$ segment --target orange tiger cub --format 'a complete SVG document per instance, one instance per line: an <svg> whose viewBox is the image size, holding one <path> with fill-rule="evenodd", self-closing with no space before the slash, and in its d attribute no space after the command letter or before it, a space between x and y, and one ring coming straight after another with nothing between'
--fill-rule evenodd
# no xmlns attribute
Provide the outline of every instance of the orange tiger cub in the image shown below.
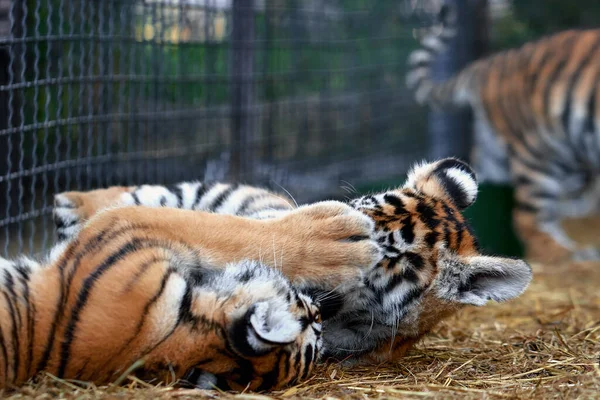
<svg viewBox="0 0 600 400"><path fill-rule="evenodd" d="M95 214L76 234L64 240L41 263L24 257L14 261L0 260L0 388L15 387L45 371L63 379L74 379L103 384L115 381L122 374L131 373L150 382L186 381L193 386L220 384L239 390L247 388L258 390L277 388L307 378L322 351L321 322L318 303L295 288L282 273L309 268L316 278L336 284L342 272L346 281L362 275L361 269L375 264L380 258L379 246L371 239L373 224L369 218L339 202L324 202L301 208L281 218L258 220L186 210L131 207L112 209ZM279 251L283 258L268 258Z"/></svg>
<svg viewBox="0 0 600 400"><path fill-rule="evenodd" d="M364 266L359 276L323 254L317 257L321 264L311 262L285 245L273 253L264 252L263 259L272 258L297 288L320 301L323 324L323 358L332 358L348 364L380 362L384 360L396 360L440 321L466 305L483 306L489 299L504 301L519 296L531 281L531 269L522 260L485 256L479 252L477 241L461 212L475 201L478 187L475 175L466 163L450 158L428 163L417 164L410 172L405 184L397 188L356 198L348 204L370 218L375 227L374 235L382 251L381 261L367 266L361 258L354 261ZM84 193L74 192L58 195L55 199L55 214L58 231L62 238L76 235L87 219L104 208L130 206L160 207L161 213L173 208L240 216L252 220L276 220L295 213L294 204L282 195L252 186L221 183L185 182L171 186L145 185L137 187L116 187ZM302 265L288 269L290 256L304 258ZM323 275L333 264L339 274L334 278ZM365 236L347 237L348 244L364 242Z"/></svg>
<svg viewBox="0 0 600 400"><path fill-rule="evenodd" d="M475 118L475 137L472 157L475 168L481 180L499 183L512 183L515 188L515 207L513 218L518 234L524 242L528 258L549 262L573 259L600 259L598 249L578 246L566 233L561 224L562 218L586 216L600 211L600 100L600 30L570 30L527 43L519 48L500 52L469 64L448 80L437 82L432 79L431 67L437 55L443 52L456 31L455 13L450 4L445 4L440 11L440 28L423 36L421 48L410 54L407 85L414 90L418 101L438 109L468 107L473 110Z"/></svg>

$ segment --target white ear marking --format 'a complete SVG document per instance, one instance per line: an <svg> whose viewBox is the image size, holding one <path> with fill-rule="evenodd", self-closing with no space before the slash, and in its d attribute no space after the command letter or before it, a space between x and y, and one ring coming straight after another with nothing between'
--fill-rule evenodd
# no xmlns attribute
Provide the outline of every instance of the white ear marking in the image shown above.
<svg viewBox="0 0 600 400"><path fill-rule="evenodd" d="M471 176L466 172L458 168L448 168L445 172L449 179L451 179L459 185L463 190L467 197L468 203L473 203L477 196L478 191L478 187L477 182L473 180Z"/></svg>

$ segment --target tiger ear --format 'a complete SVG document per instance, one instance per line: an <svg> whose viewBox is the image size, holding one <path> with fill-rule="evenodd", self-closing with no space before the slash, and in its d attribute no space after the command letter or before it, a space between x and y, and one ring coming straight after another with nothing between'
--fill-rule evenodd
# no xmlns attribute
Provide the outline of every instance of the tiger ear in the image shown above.
<svg viewBox="0 0 600 400"><path fill-rule="evenodd" d="M298 336L301 332L301 326L298 320L287 309L286 303L271 300L269 301L260 301L251 306L244 316L233 324L231 334L232 344L241 354L252 357L264 354L278 346L283 346L292 343Z"/></svg>
<svg viewBox="0 0 600 400"><path fill-rule="evenodd" d="M523 260L500 257L482 256L460 257L456 255L447 255L441 259L442 267L442 272L437 280L437 291L441 298L450 301L479 306L485 305L488 300L493 300L499 302L506 301L521 295L532 281L532 272L530 266Z"/></svg>
<svg viewBox="0 0 600 400"><path fill-rule="evenodd" d="M454 158L446 158L435 162L429 163L416 164L409 173L407 181L404 186L406 188L412 188L426 195L436 198L449 200L462 210L473 204L477 197L478 185L475 173L469 165L464 162Z"/></svg>

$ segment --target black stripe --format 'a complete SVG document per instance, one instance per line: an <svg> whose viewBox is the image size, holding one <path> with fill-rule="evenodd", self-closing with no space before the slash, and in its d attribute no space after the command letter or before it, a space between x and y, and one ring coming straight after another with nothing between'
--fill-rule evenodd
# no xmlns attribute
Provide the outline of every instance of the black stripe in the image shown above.
<svg viewBox="0 0 600 400"><path fill-rule="evenodd" d="M572 37L568 38L566 43L561 47L565 49L569 49L569 51L559 53L562 58L561 59L544 83L545 83L544 92L544 115L548 117L550 116L550 106L551 98L550 93L555 84L563 80L558 79L560 74L568 64L572 42L580 36L574 34ZM575 77L572 74L569 78L569 86L570 86ZM590 51L588 58L593 55L595 56L594 52ZM567 99L570 94L568 90L566 93ZM582 66L581 64L578 69Z"/></svg>
<svg viewBox="0 0 600 400"><path fill-rule="evenodd" d="M261 195L247 196L240 205L238 209L235 213L235 215L244 215L244 212L257 200L262 199L266 197L268 197L268 195L262 194Z"/></svg>
<svg viewBox="0 0 600 400"><path fill-rule="evenodd" d="M10 296L11 302L14 301L14 305L17 311L19 309L18 304L17 294L15 290L15 281L13 276L8 270L4 270L5 285L4 286L8 291ZM17 312L17 329L21 329L23 323L20 312ZM13 268L16 267L16 264L13 264Z"/></svg>
<svg viewBox="0 0 600 400"><path fill-rule="evenodd" d="M134 201L134 204L138 206L141 205L140 199L139 198L136 192L132 192L131 195Z"/></svg>
<svg viewBox="0 0 600 400"><path fill-rule="evenodd" d="M405 208L405 206L402 200L402 199L395 195L388 193L384 195L384 201L388 204L394 206L394 213L395 215L399 215L406 214L407 212Z"/></svg>
<svg viewBox="0 0 600 400"><path fill-rule="evenodd" d="M587 114L584 125L584 132L596 133L595 125L596 111L596 92L600 86L598 80L598 76L594 83L594 87L591 91L591 95L587 105Z"/></svg>
<svg viewBox="0 0 600 400"><path fill-rule="evenodd" d="M270 350L268 348L262 351L258 351L251 346L248 340L249 332L254 331L251 325L250 319L255 310L255 306L253 304L246 312L244 316L233 321L229 330L229 341L237 353L249 357L261 356ZM261 339L257 334L257 338Z"/></svg>
<svg viewBox="0 0 600 400"><path fill-rule="evenodd" d="M210 211L215 212L220 206L226 202L226 201L238 187L240 185L236 184L231 184L231 185L215 198L209 206L207 206L207 210Z"/></svg>
<svg viewBox="0 0 600 400"><path fill-rule="evenodd" d="M301 375L301 379L305 379L308 375L313 362L314 354L314 350L312 345L308 343L305 350L303 359L304 363L304 367Z"/></svg>
<svg viewBox="0 0 600 400"><path fill-rule="evenodd" d="M456 236L456 249L459 250L463 241L463 232L464 228L463 224L457 222L456 226L455 224Z"/></svg>
<svg viewBox="0 0 600 400"><path fill-rule="evenodd" d="M466 163L458 159L454 158L447 158L438 163L438 164L435 168L434 173L444 172L449 169L457 169L469 175L473 181L478 182L475 174L471 167ZM449 179L445 176L444 177L445 179ZM441 174L437 176L442 176Z"/></svg>
<svg viewBox="0 0 600 400"><path fill-rule="evenodd" d="M125 343L120 346L119 350L115 352L117 356L127 349L133 340L137 338L143 327L149 313L150 307L158 301L164 292L169 278L176 272L174 268L168 268L162 278L158 289L145 305L141 314L141 317L134 332ZM105 368L107 364L114 359L111 357L107 357L107 361L95 370L90 376L94 376L101 372ZM154 263L153 262L146 264L150 265ZM159 261L160 259L155 260Z"/></svg>
<svg viewBox="0 0 600 400"><path fill-rule="evenodd" d="M4 382L9 382L8 377L8 371L9 367L8 362L8 358L7 349L5 341L4 334L2 329L2 325L0 325L0 350L2 354L2 358L4 366Z"/></svg>
<svg viewBox="0 0 600 400"><path fill-rule="evenodd" d="M56 214L53 216L54 224L56 229L63 229L71 227L81 222L77 219L66 222L63 218Z"/></svg>
<svg viewBox="0 0 600 400"><path fill-rule="evenodd" d="M415 301L422 295L423 291L424 290L418 287L416 287L410 290L410 291L397 306L399 310L403 309L411 303Z"/></svg>
<svg viewBox="0 0 600 400"><path fill-rule="evenodd" d="M64 307L63 305L66 303L66 293L64 285L64 269L66 266L67 260L70 260L73 255L74 250L78 245L78 241L74 240L67 248L62 256L61 262L58 266L59 274L59 287L62 288L58 300L57 298L56 310L52 319L52 323L46 339L46 345L42 354L42 356L36 368L34 375L36 375L46 368L55 339L55 335L59 321L63 315Z"/></svg>
<svg viewBox="0 0 600 400"><path fill-rule="evenodd" d="M425 236L425 241L429 247L429 248L433 248L437 242L439 235L440 234L434 231L429 231Z"/></svg>
<svg viewBox="0 0 600 400"><path fill-rule="evenodd" d="M525 89L529 96L532 96L535 92L536 87L542 68L546 65L548 60L552 54L548 49L548 45L542 48L543 53L537 65L533 66L533 64L530 68L533 72L529 76L525 83ZM544 44L544 40L537 43L540 47ZM532 50L535 51L536 49Z"/></svg>
<svg viewBox="0 0 600 400"><path fill-rule="evenodd" d="M155 256L141 265L139 268L129 281L123 290L123 292L127 292L131 290L133 286L149 268L152 265L159 262L165 262L169 261L166 258Z"/></svg>
<svg viewBox="0 0 600 400"><path fill-rule="evenodd" d="M434 209L428 205L423 201L419 201L416 207L416 210L418 214L419 219L431 230L433 230L440 224L440 220L436 218L437 215Z"/></svg>
<svg viewBox="0 0 600 400"><path fill-rule="evenodd" d="M449 197L450 201L454 203L458 208L462 210L466 208L472 204L466 192L460 184L452 178L448 176L444 173L440 173L438 176L442 183L444 190Z"/></svg>
<svg viewBox="0 0 600 400"><path fill-rule="evenodd" d="M195 198L192 206L191 209L197 209L199 206L201 202L203 197L215 184L216 183L200 183L196 191Z"/></svg>
<svg viewBox="0 0 600 400"><path fill-rule="evenodd" d="M291 353L290 355L287 351L283 353L282 358L282 362L284 370L282 375L281 376L285 379L287 379L290 373L291 361Z"/></svg>
<svg viewBox="0 0 600 400"><path fill-rule="evenodd" d="M61 347L59 366L57 372L57 377L63 377L68 362L70 358L70 348L75 335L81 312L86 305L92 289L97 280L120 260L129 254L138 250L144 246L144 242L139 238L135 238L107 257L104 262L100 265L84 280L76 301L67 324Z"/></svg>
<svg viewBox="0 0 600 400"><path fill-rule="evenodd" d="M391 291L406 279L413 281L415 280L414 271L408 268L405 274L395 273L388 281L382 291L379 287L375 289L380 296L384 293L387 293ZM401 257L397 257L390 260L390 264L393 263L394 267L399 261ZM410 273L406 274L408 271L412 272L413 276L412 277ZM383 301L382 298L379 302Z"/></svg>
<svg viewBox="0 0 600 400"><path fill-rule="evenodd" d="M415 238L415 225L410 214L408 214L401 222L402 226L400 230L403 240L408 244L412 244ZM393 235L391 235L393 239Z"/></svg>
<svg viewBox="0 0 600 400"><path fill-rule="evenodd" d="M445 221L444 220L443 227L443 234L444 240L449 248L454 248L452 245L452 237L451 233L449 229L448 223Z"/></svg>
<svg viewBox="0 0 600 400"><path fill-rule="evenodd" d="M180 183L176 185L169 185L166 187L170 192L176 196L177 200L177 207L175 208L181 208L183 205L183 190Z"/></svg>
<svg viewBox="0 0 600 400"><path fill-rule="evenodd" d="M403 254L403 255L415 269L419 270L423 269L425 265L423 257L413 252L407 252Z"/></svg>
<svg viewBox="0 0 600 400"><path fill-rule="evenodd" d="M15 282L13 277L8 270L4 270L4 274L5 282L4 286L8 293L8 295L4 290L3 292L6 302L9 307L10 316L12 323L13 339L12 337L13 344L13 348L15 355L13 363L15 379L17 377L20 365L21 357L20 355L21 343L20 331L22 326L22 321L18 298L14 286Z"/></svg>
<svg viewBox="0 0 600 400"><path fill-rule="evenodd" d="M12 340L12 347L14 355L13 364L13 372L15 379L18 375L18 371L20 358L20 343L15 314L17 311L14 306L12 300L7 293L3 290L5 301L9 308L9 314L11 319L12 327L12 334L11 332Z"/></svg>
<svg viewBox="0 0 600 400"><path fill-rule="evenodd" d="M14 267L20 276L20 282L23 287L23 296L25 300L25 306L27 310L27 331L28 339L26 367L26 373L29 377L31 373L31 367L33 359L33 344L35 336L35 304L31 302L30 295L29 281L31 272L29 267L18 264Z"/></svg>
<svg viewBox="0 0 600 400"><path fill-rule="evenodd" d="M90 254L94 254L102 249L102 243L108 243L120 236L131 232L138 229L146 229L145 225L138 224L136 225L130 225L123 227L116 227L114 231L106 230L101 232L90 240L88 242L83 249L75 257L69 257L69 260L73 259L72 266L67 277L66 282L64 282L64 273L61 268L61 282L63 289L61 293L61 302L57 312L63 312L60 316L61 320L65 315L64 310L66 310L66 303L74 277L80 265L82 258ZM53 346L54 338L48 343ZM52 321L54 326L56 321Z"/></svg>
<svg viewBox="0 0 600 400"><path fill-rule="evenodd" d="M289 356L286 352L280 351L273 366L270 371L266 373L261 376L262 380L261 384L257 390L260 391L268 390L272 388L277 384L280 379L280 368L282 363L287 363L289 359Z"/></svg>

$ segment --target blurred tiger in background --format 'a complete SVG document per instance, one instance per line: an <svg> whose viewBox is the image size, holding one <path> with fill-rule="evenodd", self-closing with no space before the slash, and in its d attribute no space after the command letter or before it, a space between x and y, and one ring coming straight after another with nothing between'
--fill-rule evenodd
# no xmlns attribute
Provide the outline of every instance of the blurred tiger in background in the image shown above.
<svg viewBox="0 0 600 400"><path fill-rule="evenodd" d="M442 6L439 16L440 24L423 36L420 48L409 56L408 86L414 90L417 101L437 109L449 109L459 107L471 107L475 117L475 136L472 160L480 180L498 183L512 182L515 188L514 224L520 237L525 243L528 258L549 262L571 259L600 259L600 253L594 248L579 248L561 227L561 219L568 217L579 217L599 212L600 188L598 177L600 166L600 45L600 30L569 30L528 43L519 48L500 52L471 63L446 81L436 82L432 80L431 67L437 56L444 51L456 32L456 14L450 2Z"/></svg>
<svg viewBox="0 0 600 400"><path fill-rule="evenodd" d="M300 225L288 228L303 235L305 254L292 251L295 245L277 237L277 245L269 246L262 242L262 260L281 269L299 291L319 301L323 320L323 357L342 361L346 364L367 363L396 360L443 319L449 317L466 305L482 306L489 300L503 301L516 297L524 291L531 279L531 270L524 261L480 255L476 239L461 212L475 201L478 188L474 173L468 165L458 160L449 158L430 163L415 165L404 186L356 198L348 204L367 218L375 227L374 231L347 230L331 225L346 206L336 202L323 203L341 207L338 211L333 208L322 214L322 221L307 218L305 222L314 224L314 232ZM116 207L131 207L149 210L167 226L170 213L183 209L190 215L195 212L205 218L206 213L231 215L249 220L270 221L285 220L307 207L296 208L294 202L282 195L260 188L240 184L186 182L170 186L146 185L131 187L115 187L87 192L68 192L55 197L55 216L59 235L63 238L75 236L99 211ZM318 238L317 231L332 232L341 229L337 238L347 238L342 243ZM195 234L177 223L171 228L185 237ZM326 246L348 246L347 254L340 254ZM248 245L255 245L256 240L248 238ZM258 239L265 235L248 233ZM377 240L376 245L369 241L371 237Z"/></svg>

